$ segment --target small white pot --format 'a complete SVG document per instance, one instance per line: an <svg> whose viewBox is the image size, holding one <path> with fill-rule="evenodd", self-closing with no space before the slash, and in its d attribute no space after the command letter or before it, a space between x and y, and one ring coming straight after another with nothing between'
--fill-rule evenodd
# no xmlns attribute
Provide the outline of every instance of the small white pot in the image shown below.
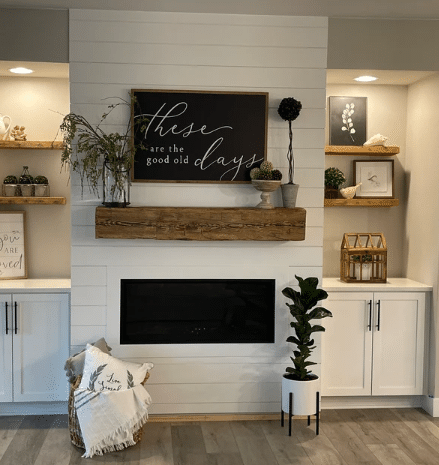
<svg viewBox="0 0 439 465"><path fill-rule="evenodd" d="M5 184L3 185L4 195L7 196L17 196L17 184Z"/></svg>
<svg viewBox="0 0 439 465"><path fill-rule="evenodd" d="M38 197L45 197L49 196L49 185L47 184L34 184L35 192L35 196Z"/></svg>
<svg viewBox="0 0 439 465"><path fill-rule="evenodd" d="M361 264L355 264L355 275L359 281L360 277L360 267L362 267L361 281L362 280L370 280L371 278L371 263L365 263Z"/></svg>
<svg viewBox="0 0 439 465"><path fill-rule="evenodd" d="M293 393L293 400L292 415L298 415L307 416L316 414L317 406L317 392L320 392L320 377L309 381L292 380L285 378L285 374L282 379L282 409L285 413L289 414L289 392ZM320 405L320 394L319 396L319 407Z"/></svg>
<svg viewBox="0 0 439 465"><path fill-rule="evenodd" d="M28 197L33 196L33 185L31 184L20 184L21 195L24 197Z"/></svg>

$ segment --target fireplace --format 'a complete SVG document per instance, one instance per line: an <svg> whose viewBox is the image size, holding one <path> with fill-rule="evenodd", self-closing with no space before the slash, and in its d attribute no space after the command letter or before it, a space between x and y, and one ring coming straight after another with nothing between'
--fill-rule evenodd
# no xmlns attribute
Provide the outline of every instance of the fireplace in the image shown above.
<svg viewBox="0 0 439 465"><path fill-rule="evenodd" d="M120 344L176 344L274 343L275 323L275 279L120 279Z"/></svg>

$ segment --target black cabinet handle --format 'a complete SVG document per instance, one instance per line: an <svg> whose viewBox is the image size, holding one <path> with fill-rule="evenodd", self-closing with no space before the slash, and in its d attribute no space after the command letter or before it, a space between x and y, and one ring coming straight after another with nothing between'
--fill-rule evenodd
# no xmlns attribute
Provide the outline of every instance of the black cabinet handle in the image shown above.
<svg viewBox="0 0 439 465"><path fill-rule="evenodd" d="M378 300L377 303L377 330L380 331L380 300Z"/></svg>
<svg viewBox="0 0 439 465"><path fill-rule="evenodd" d="M17 315L17 302L14 302L15 318L15 333L16 335L18 330Z"/></svg>
<svg viewBox="0 0 439 465"><path fill-rule="evenodd" d="M368 303L369 309L369 322L367 326L369 331L373 330L372 329L372 301L371 299Z"/></svg>
<svg viewBox="0 0 439 465"><path fill-rule="evenodd" d="M8 304L9 303L5 302L5 306L6 320L6 334L8 334Z"/></svg>

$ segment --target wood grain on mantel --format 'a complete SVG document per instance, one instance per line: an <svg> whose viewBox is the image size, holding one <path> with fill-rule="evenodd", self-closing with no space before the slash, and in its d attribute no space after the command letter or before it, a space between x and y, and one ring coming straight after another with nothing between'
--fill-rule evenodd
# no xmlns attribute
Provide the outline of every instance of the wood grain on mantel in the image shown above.
<svg viewBox="0 0 439 465"><path fill-rule="evenodd" d="M212 241L223 241L227 240L242 241L300 241L305 240L306 210L302 208L279 208L268 210L256 208L214 208L192 207L138 207L116 208L96 207L95 238L132 239L181 240Z"/></svg>

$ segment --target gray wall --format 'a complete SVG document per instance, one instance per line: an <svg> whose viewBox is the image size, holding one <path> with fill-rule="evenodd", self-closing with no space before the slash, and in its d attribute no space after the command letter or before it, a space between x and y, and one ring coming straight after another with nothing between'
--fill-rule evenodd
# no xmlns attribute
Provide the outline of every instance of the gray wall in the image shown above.
<svg viewBox="0 0 439 465"><path fill-rule="evenodd" d="M68 63L69 59L68 48L68 10L13 9L0 9L0 49L0 60L5 61L57 62L62 63Z"/></svg>
<svg viewBox="0 0 439 465"><path fill-rule="evenodd" d="M330 18L328 32L328 69L372 69L395 70L415 70L434 71L439 70L439 55L437 51L439 43L439 20L386 20Z"/></svg>

